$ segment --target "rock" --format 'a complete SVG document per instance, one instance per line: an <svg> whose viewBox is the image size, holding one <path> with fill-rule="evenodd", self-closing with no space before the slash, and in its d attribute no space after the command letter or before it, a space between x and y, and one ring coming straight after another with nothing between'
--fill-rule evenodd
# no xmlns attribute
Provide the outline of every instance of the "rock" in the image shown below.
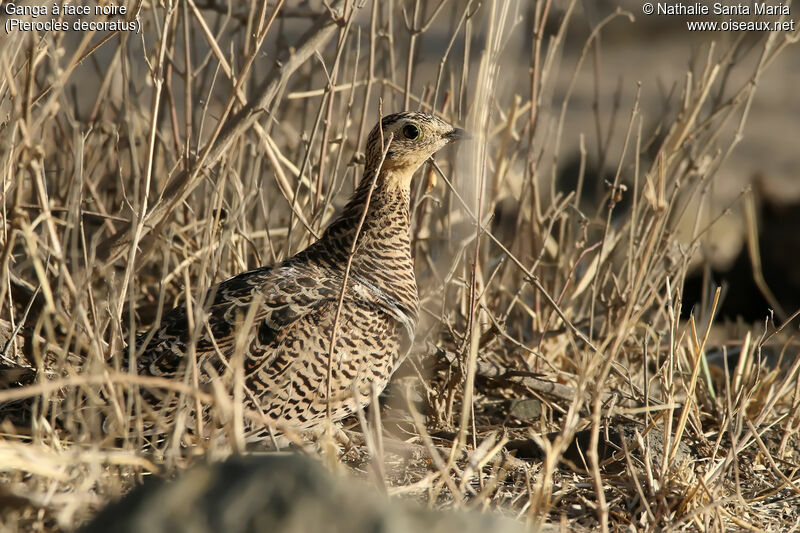
<svg viewBox="0 0 800 533"><path fill-rule="evenodd" d="M512 533L527 531L523 524L497 516L467 512L434 511L416 505L386 498L359 482L343 478L334 479L320 466L308 458L294 454L266 454L232 458L221 463L203 465L188 470L173 481L151 480L138 487L121 500L106 507L83 529L83 533L118 532L176 533L249 532L297 533L314 531L360 533L383 533L420 532L455 533L486 532Z"/></svg>
<svg viewBox="0 0 800 533"><path fill-rule="evenodd" d="M510 416L520 421L528 422L532 422L540 418L542 413L542 409L541 400L534 398L525 398L527 399L514 400L509 411L509 416Z"/></svg>
<svg viewBox="0 0 800 533"><path fill-rule="evenodd" d="M615 424L606 431L601 431L598 443L598 455L601 462L606 462L616 457L621 459L624 441L633 456L642 459L643 450L640 448L636 433L642 436L643 430L638 424L626 423L622 420L615 420ZM572 441L564 452L562 460L574 470L582 472L591 442L591 428L576 432ZM533 439L517 439L508 441L505 448L515 453L515 457L523 459L543 459L546 453ZM654 465L662 463L664 450L664 439L663 434L658 427L654 427L641 439L646 442ZM675 451L675 464L681 464L696 457L692 449L683 439ZM551 433L546 437L551 440L555 439L558 433ZM625 468L624 463L619 460L616 468ZM605 468L613 468L610 464Z"/></svg>

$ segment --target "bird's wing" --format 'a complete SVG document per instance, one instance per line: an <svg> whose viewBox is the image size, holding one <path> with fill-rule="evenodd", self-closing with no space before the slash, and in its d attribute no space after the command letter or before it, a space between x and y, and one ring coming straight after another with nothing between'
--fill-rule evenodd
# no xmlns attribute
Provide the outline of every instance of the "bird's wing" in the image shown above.
<svg viewBox="0 0 800 533"><path fill-rule="evenodd" d="M289 262L243 273L222 282L211 290L208 297L207 324L201 324L196 338L195 349L198 359L210 359L214 367L221 371L225 364L216 357L217 352L227 357L231 354L245 318L252 305L256 305L253 324L261 339L274 338L300 317L312 312L332 301L338 301L341 280L307 265L295 265ZM188 347L191 336L186 308L183 304L165 315L146 348L142 349L148 334L144 334L137 339L138 364L140 372L152 375L173 375L180 366Z"/></svg>

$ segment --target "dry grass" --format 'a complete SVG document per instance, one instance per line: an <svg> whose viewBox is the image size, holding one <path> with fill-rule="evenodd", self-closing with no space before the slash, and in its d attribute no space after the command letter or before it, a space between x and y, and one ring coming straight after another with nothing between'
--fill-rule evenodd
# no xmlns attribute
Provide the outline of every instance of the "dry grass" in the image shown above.
<svg viewBox="0 0 800 533"><path fill-rule="evenodd" d="M557 13L549 0L531 4L496 1L335 1L330 8L280 1L227 4L191 1L139 4L142 35L11 34L0 41L0 152L3 205L0 266L0 325L3 331L0 462L0 528L11 532L71 529L150 473L176 473L199 457L221 458L245 448L241 410L228 390L134 376L120 363L135 331L142 331L182 298L201 302L202 289L237 272L284 258L310 243L361 176L357 154L382 102L384 113L411 108L429 109L472 130L477 140L456 159L445 155L421 173L415 193L415 251L424 316L413 355L392 386L383 412L372 409L347 429L356 444L341 462L371 474L389 493L409 495L442 506L501 510L534 524L553 522L594 529L783 530L800 525L797 500L800 495L800 359L791 328L767 320L734 337L714 321L715 297L682 321L681 288L708 228L708 197L717 171L739 141L761 74L798 35L763 34L709 47L669 97L672 107L655 127L644 121L638 95L630 109L597 111L597 137L585 140L616 172L612 181L597 186L585 171L592 157L584 148L575 188L559 189L564 123L576 77L554 98L562 49L576 44L575 1ZM143 430L143 388L172 388L188 408L163 423L171 438L152 444ZM623 24L618 13L587 34L575 75L599 58L596 38L606 24ZM626 138L615 164L602 134L610 124ZM732 364L708 367L707 355L724 348ZM210 417L188 430L199 405L205 405ZM688 239L675 235L680 220L694 228ZM766 352L779 352L785 364L766 364ZM584 201L589 189L600 190L592 205ZM523 53L507 44L522 35Z"/></svg>

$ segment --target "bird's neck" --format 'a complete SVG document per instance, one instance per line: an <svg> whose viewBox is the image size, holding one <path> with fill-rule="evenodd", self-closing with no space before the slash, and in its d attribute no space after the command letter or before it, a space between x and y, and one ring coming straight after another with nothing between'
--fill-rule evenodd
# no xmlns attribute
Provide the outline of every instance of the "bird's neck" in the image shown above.
<svg viewBox="0 0 800 533"><path fill-rule="evenodd" d="M352 239L358 231L359 249L362 244L372 240L383 240L388 243L395 240L392 236L404 236L407 240L410 229L410 177L395 170L384 170L376 175L376 171L367 167L358 186L340 214L326 230L324 234L350 240L346 248L349 252L352 246Z"/></svg>
<svg viewBox="0 0 800 533"><path fill-rule="evenodd" d="M350 274L352 278L367 283L385 292L386 298L415 324L418 310L418 299L410 241L410 179L385 170L376 176L368 167L358 187L338 217L326 230L315 246L325 250L325 255L333 259L332 254L336 254L335 264L342 265L346 263L353 247L353 239L357 236L357 243L352 257Z"/></svg>

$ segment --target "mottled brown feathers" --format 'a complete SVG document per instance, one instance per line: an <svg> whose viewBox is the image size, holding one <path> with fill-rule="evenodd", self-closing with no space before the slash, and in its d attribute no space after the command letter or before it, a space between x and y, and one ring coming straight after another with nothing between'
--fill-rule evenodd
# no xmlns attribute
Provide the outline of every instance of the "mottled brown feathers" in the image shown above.
<svg viewBox="0 0 800 533"><path fill-rule="evenodd" d="M201 320L195 332L190 332L184 305L167 313L145 347L147 334L137 338L138 370L144 374L178 377L186 368L186 356L192 337L203 381L227 372L238 334L245 336L244 367L246 385L256 407L272 419L301 428L309 428L326 417L329 403L332 419L342 418L370 401L373 387L381 391L412 343L417 321L418 297L410 246L409 192L412 175L427 158L447 144L462 137L464 132L433 116L420 113L400 113L384 117L367 138L365 174L351 199L317 242L285 261L234 276L211 289L205 307L206 321ZM348 257L369 196L369 202L349 270L333 353L330 343ZM252 329L241 331L251 305L256 305ZM328 357L332 352L330 394L328 399ZM386 157L379 169L384 150Z"/></svg>

